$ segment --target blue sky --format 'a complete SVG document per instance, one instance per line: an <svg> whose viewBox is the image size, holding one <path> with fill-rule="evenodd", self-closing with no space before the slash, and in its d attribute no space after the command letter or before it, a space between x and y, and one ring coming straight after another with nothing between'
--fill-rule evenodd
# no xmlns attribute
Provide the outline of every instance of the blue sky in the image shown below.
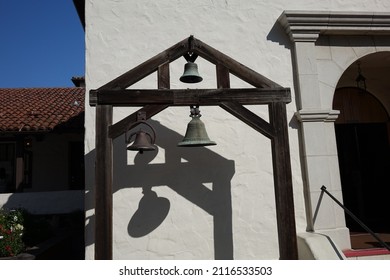
<svg viewBox="0 0 390 280"><path fill-rule="evenodd" d="M0 0L0 88L31 87L72 87L71 76L83 76L85 71L85 59L84 32L72 0Z"/></svg>

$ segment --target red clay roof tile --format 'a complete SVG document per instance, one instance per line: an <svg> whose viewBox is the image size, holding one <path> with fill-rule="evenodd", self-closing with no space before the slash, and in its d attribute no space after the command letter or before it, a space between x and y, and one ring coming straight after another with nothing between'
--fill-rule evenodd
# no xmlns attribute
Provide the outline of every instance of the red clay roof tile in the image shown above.
<svg viewBox="0 0 390 280"><path fill-rule="evenodd" d="M0 132L33 131L50 131L60 124L64 124L74 117L84 112L85 88L77 87L72 88L0 88Z"/></svg>

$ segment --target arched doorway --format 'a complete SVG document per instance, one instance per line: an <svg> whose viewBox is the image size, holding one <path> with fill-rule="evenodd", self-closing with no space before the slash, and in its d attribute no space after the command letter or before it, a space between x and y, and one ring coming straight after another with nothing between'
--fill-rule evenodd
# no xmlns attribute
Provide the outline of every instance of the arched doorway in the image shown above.
<svg viewBox="0 0 390 280"><path fill-rule="evenodd" d="M379 79L383 65L382 60L390 53L377 53L366 57L359 61L364 72L363 62L377 67L367 69L363 74L367 79L367 86L370 91L369 84L374 93L348 83L348 79L355 82L354 78L358 75L357 62L350 66L343 75L335 92L333 103L333 109L340 110L340 114L335 123L335 129L341 181L344 205L365 223L369 228L378 233L390 233L390 223L388 217L390 209L390 136L389 115L385 105L390 97L375 89L384 88L388 81ZM352 248L367 247L367 244L362 244L361 238L356 238L364 229L346 215L346 223L351 233ZM375 246L375 242L365 242ZM383 83L376 86L372 83ZM367 77L378 77L371 79Z"/></svg>

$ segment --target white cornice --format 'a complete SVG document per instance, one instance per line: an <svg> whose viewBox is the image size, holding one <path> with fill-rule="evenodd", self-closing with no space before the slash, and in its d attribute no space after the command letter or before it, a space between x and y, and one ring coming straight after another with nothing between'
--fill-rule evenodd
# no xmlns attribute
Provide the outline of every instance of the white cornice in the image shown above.
<svg viewBox="0 0 390 280"><path fill-rule="evenodd" d="M284 11L278 20L284 28L286 32L290 37L293 42L302 41L316 41L320 34L343 35L390 35L390 13L366 12L329 12L307 11Z"/></svg>

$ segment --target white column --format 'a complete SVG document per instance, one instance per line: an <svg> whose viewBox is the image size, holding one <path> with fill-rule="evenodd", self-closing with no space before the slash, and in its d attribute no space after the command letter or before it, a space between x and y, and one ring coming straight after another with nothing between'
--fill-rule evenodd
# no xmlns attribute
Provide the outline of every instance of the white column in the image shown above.
<svg viewBox="0 0 390 280"><path fill-rule="evenodd" d="M310 33L311 36L300 37L294 36L296 94L298 111L296 116L300 123L301 160L304 180L305 202L307 221L307 230L312 231L321 232L331 237L341 249L345 249L350 248L350 242L349 231L345 225L345 218L343 210L325 194L319 205L319 199L321 192L320 188L324 185L337 198L342 202L342 195L337 153L337 148L334 127L334 122L337 118L339 111L333 110L326 104L322 104L321 100L317 67L315 42L319 35Z"/></svg>

